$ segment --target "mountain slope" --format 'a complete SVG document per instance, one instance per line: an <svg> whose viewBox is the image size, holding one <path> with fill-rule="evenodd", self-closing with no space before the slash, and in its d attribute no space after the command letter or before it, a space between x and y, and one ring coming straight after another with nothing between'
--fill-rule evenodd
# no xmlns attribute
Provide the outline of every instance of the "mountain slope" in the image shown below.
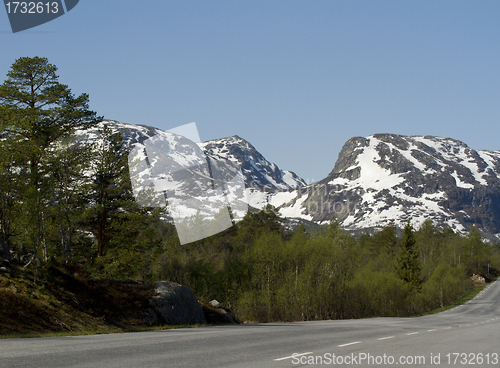
<svg viewBox="0 0 500 368"><path fill-rule="evenodd" d="M473 224L481 230L483 234L493 239L498 239L495 235L500 233L500 151L475 151L462 142L448 138L415 136L411 137L391 134L378 134L367 137L355 137L346 142L331 173L321 181L298 191L294 203L281 203L281 210L283 214L293 208L300 217L319 222L328 221L335 217L346 229L358 229L384 226L393 221L400 228L409 219L417 226L428 218L436 225L449 227L460 232L466 232Z"/></svg>
<svg viewBox="0 0 500 368"><path fill-rule="evenodd" d="M214 140L203 142L200 146L209 157L216 160L227 160L236 164L240 167L246 179L247 187L266 189L284 190L293 189L305 185L304 179L299 178L294 172L280 170L275 164L268 161L247 141L237 136Z"/></svg>
<svg viewBox="0 0 500 368"><path fill-rule="evenodd" d="M289 190L305 185L305 181L290 171L283 171L276 165L268 161L247 141L237 136L214 140L197 144L209 160L216 165L222 166L226 164L233 167L241 167L246 186L260 190ZM99 131L106 126L114 132L119 132L122 136L125 144L129 150L136 145L143 145L145 141L155 136L162 136L165 140L170 142L171 147L175 149L176 142L180 142L180 136L151 126L127 124L111 120L104 120L94 128L87 131L77 131L78 139L93 140L99 139Z"/></svg>

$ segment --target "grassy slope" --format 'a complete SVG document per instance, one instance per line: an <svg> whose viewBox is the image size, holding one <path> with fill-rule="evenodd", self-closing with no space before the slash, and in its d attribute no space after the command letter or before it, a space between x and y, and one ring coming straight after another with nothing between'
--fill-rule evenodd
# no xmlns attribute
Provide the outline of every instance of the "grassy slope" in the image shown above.
<svg viewBox="0 0 500 368"><path fill-rule="evenodd" d="M148 300L153 291L151 287L142 284L92 280L77 270L50 266L41 272L26 271L19 268L10 268L10 274L0 274L0 335L23 334L37 334L51 332L74 332L91 331L95 333L103 333L141 329L147 327L143 320L143 313L148 307Z"/></svg>
<svg viewBox="0 0 500 368"><path fill-rule="evenodd" d="M478 294L487 286L492 283L490 282L491 283L487 283L475 286L461 297L461 298L452 304L441 308L436 309L427 313L418 316L440 313L453 308L454 308L467 302L472 299Z"/></svg>

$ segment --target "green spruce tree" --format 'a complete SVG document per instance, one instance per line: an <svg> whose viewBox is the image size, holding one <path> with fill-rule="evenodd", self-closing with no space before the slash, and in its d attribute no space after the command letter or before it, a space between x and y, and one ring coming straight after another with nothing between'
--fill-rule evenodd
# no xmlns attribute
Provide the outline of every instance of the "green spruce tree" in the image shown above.
<svg viewBox="0 0 500 368"><path fill-rule="evenodd" d="M422 282L420 275L421 271L419 259L419 254L416 248L416 241L415 241L413 228L409 219L404 229L404 238L400 245L400 253L397 262L397 272L399 276L411 290L415 290L420 291Z"/></svg>
<svg viewBox="0 0 500 368"><path fill-rule="evenodd" d="M88 186L86 194L87 200L90 205L86 211L86 221L97 242L97 257L103 256L114 232L120 232L119 224L124 216L128 213L131 206L135 208L135 202L133 197L128 168L128 154L123 144L122 136L118 133L113 133L107 126L99 132L103 140L96 145L91 166L92 175L91 182Z"/></svg>

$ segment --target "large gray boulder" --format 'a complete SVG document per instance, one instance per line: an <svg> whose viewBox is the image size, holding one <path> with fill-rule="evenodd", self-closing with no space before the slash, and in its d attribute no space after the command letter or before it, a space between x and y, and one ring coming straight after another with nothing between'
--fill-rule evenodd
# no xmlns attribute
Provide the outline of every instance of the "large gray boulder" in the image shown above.
<svg viewBox="0 0 500 368"><path fill-rule="evenodd" d="M148 311L148 315L146 318L146 322L153 325L158 324L179 325L202 324L206 324L206 322L202 307L197 300L195 295L189 288L173 282L159 281L154 284L155 290L155 294L150 300L151 307Z"/></svg>

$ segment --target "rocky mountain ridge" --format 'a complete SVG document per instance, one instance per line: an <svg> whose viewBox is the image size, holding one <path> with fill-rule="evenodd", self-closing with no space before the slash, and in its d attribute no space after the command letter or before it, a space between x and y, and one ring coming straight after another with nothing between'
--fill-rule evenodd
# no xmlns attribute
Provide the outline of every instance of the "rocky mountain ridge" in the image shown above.
<svg viewBox="0 0 500 368"><path fill-rule="evenodd" d="M463 233L473 225L479 228L484 236L496 241L500 239L500 151L475 151L462 142L455 139L426 136L405 136L393 134L376 134L368 137L355 137L346 142L332 171L326 178L304 189L290 202L281 204L282 211L289 211L290 207L296 207L299 217L318 222L329 221L335 216L343 227L350 230L382 227L392 222L401 229L409 218L416 228L428 218L437 226L446 226ZM296 202L301 202L298 209Z"/></svg>
<svg viewBox="0 0 500 368"><path fill-rule="evenodd" d="M500 151L477 151L454 139L428 136L407 136L392 134L376 134L368 137L354 137L345 143L331 173L321 181L308 185L292 172L282 170L268 161L247 141L237 136L198 143L197 148L205 154L212 174L216 172L224 180L230 180L240 168L246 189L246 204L258 209L270 204L278 208L283 217L311 221L319 224L326 223L335 218L346 230L379 229L392 222L401 229L409 218L416 228L428 218L437 226L446 226L464 234L473 224L488 238L500 242ZM121 133L127 146L131 148L142 144L152 137L161 136L172 146L186 144L181 142L179 136L149 126L138 126L111 121L103 121L100 127L106 126ZM196 165L192 182L202 189L202 182L208 173ZM219 209L224 203L214 194L209 205ZM85 133L87 139L96 139L96 129ZM243 216L246 206L242 206L238 217Z"/></svg>
<svg viewBox="0 0 500 368"><path fill-rule="evenodd" d="M245 184L249 187L256 189L281 190L289 190L305 185L305 181L290 171L282 170L276 165L268 161L247 141L237 136L213 140L197 144L205 156L215 165L222 163L234 167L240 167L245 178ZM146 140L159 135L173 147L180 142L180 137L176 134L146 125L134 125L111 120L104 120L92 129L77 132L79 139L93 141L99 139L99 132L106 127L121 134L124 144L129 151L137 145L142 146Z"/></svg>
<svg viewBox="0 0 500 368"><path fill-rule="evenodd" d="M200 144L200 146L209 157L219 160L227 160L237 164L241 169L246 179L247 187L284 190L293 189L306 185L305 181L297 176L294 172L281 170L277 165L268 161L247 141L236 135L235 136L221 139L211 140Z"/></svg>

